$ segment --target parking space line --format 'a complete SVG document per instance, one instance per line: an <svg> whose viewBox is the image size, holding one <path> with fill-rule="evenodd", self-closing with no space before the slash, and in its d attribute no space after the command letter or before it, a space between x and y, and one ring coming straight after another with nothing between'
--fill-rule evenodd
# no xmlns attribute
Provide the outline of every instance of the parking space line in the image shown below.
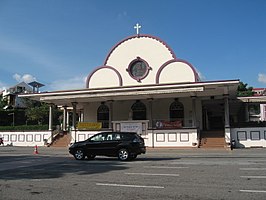
<svg viewBox="0 0 266 200"><path fill-rule="evenodd" d="M126 173L124 174L131 175L136 175L151 176L179 176L179 174L161 174L147 173Z"/></svg>
<svg viewBox="0 0 266 200"><path fill-rule="evenodd" d="M186 169L190 167L176 167L162 166L144 166L144 168L148 168L161 169Z"/></svg>
<svg viewBox="0 0 266 200"><path fill-rule="evenodd" d="M261 171L266 170L266 168L240 168L240 170L243 170L250 171L248 170L253 171Z"/></svg>
<svg viewBox="0 0 266 200"><path fill-rule="evenodd" d="M133 185L117 184L101 183L96 183L96 185L100 186L104 186L119 187L124 187L139 188L145 188L160 189L164 189L164 187L162 186L155 186L139 185Z"/></svg>
<svg viewBox="0 0 266 200"><path fill-rule="evenodd" d="M240 192L253 193L266 193L266 191L262 190L239 190Z"/></svg>
<svg viewBox="0 0 266 200"><path fill-rule="evenodd" d="M248 178L261 179L266 179L266 176L239 176L242 178Z"/></svg>

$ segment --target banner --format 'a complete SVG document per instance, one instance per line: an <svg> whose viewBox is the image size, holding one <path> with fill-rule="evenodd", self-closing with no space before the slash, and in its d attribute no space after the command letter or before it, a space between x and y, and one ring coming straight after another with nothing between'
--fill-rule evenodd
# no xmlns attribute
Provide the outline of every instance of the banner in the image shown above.
<svg viewBox="0 0 266 200"><path fill-rule="evenodd" d="M175 121L169 121L159 120L161 121L157 121L156 124L156 128L159 129L171 129L178 128L182 128L182 121L179 120Z"/></svg>
<svg viewBox="0 0 266 200"><path fill-rule="evenodd" d="M121 132L135 132L139 134L140 136L142 133L142 123L138 122L123 122L125 123L121 123Z"/></svg>
<svg viewBox="0 0 266 200"><path fill-rule="evenodd" d="M102 123L98 122L78 122L77 128L79 129L77 130L100 130L102 127Z"/></svg>

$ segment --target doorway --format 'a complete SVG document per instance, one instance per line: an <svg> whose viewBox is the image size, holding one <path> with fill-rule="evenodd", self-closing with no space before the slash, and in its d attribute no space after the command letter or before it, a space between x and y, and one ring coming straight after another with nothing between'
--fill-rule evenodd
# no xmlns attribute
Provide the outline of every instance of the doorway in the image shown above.
<svg viewBox="0 0 266 200"><path fill-rule="evenodd" d="M202 101L202 111L203 117L202 115L203 123L203 130L224 130L225 125L224 124L224 101L222 100L204 100L206 101Z"/></svg>

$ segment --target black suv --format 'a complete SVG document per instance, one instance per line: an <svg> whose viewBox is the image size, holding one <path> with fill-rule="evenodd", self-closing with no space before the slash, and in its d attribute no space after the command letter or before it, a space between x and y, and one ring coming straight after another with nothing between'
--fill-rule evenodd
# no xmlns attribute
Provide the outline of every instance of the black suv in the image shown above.
<svg viewBox="0 0 266 200"><path fill-rule="evenodd" d="M146 149L143 138L136 133L128 132L103 132L95 135L84 141L79 142L75 142L69 149L69 153L73 155L77 160L83 160L86 156L89 160L95 158L95 156L100 155L113 157L117 156L119 160L123 161L135 159L139 154L146 154Z"/></svg>

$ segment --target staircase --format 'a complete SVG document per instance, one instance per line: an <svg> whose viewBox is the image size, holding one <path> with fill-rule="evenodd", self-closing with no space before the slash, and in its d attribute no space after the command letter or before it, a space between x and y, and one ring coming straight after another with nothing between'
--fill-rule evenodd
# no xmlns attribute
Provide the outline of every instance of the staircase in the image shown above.
<svg viewBox="0 0 266 200"><path fill-rule="evenodd" d="M54 137L53 142L48 146L57 147L67 147L69 144L71 140L71 135L67 132L63 132L59 134Z"/></svg>
<svg viewBox="0 0 266 200"><path fill-rule="evenodd" d="M218 130L214 130L210 131L203 131L201 132L200 143L199 147L202 148L225 148L225 144L224 131Z"/></svg>

